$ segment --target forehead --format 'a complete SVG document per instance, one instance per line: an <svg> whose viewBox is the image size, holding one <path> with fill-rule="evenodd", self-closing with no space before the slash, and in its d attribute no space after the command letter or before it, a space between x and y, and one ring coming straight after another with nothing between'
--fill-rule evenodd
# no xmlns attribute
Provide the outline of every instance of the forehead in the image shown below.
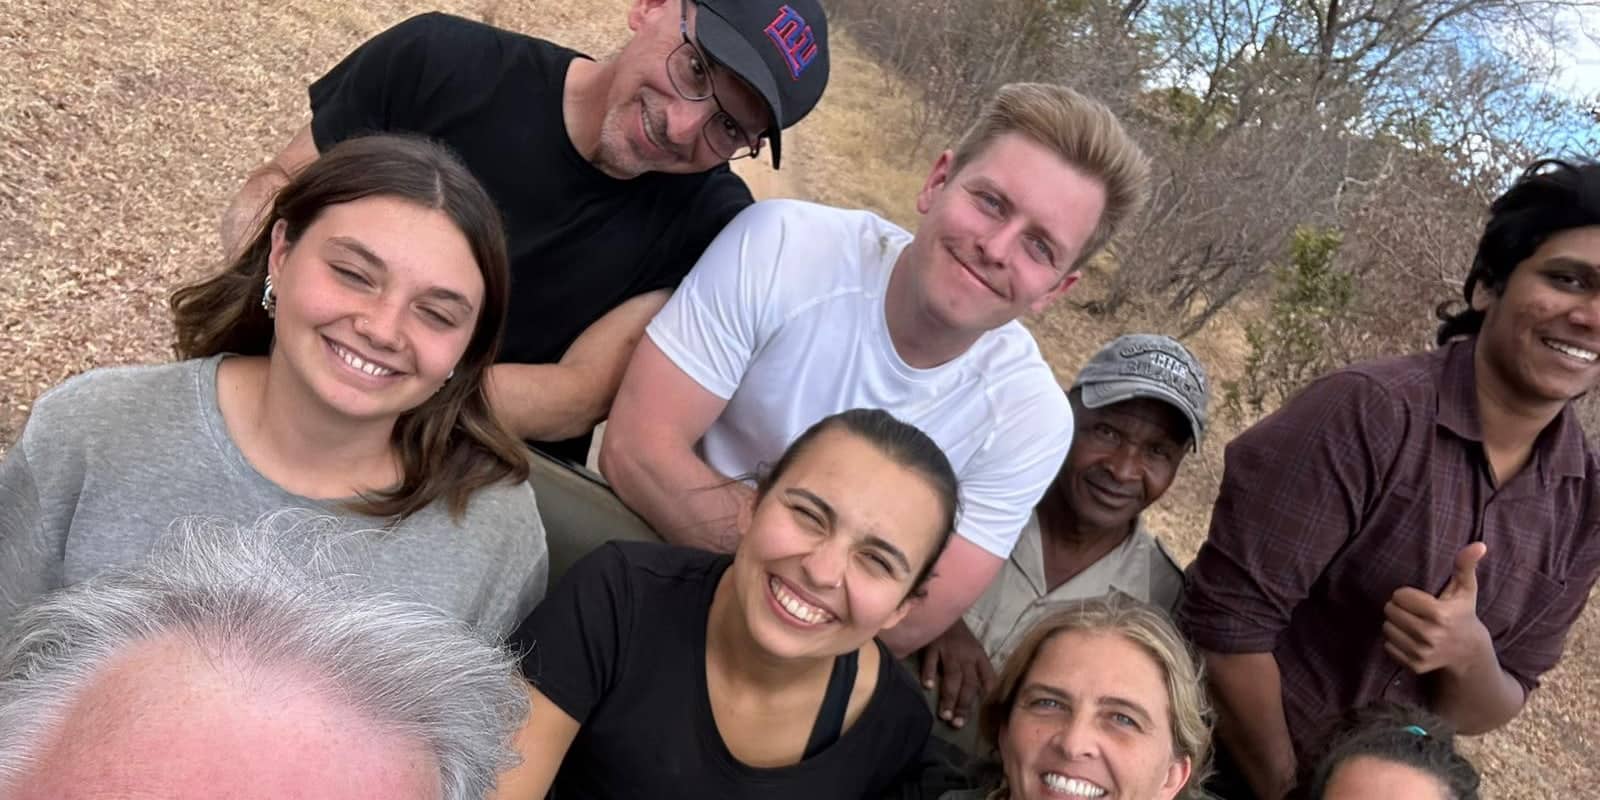
<svg viewBox="0 0 1600 800"><path fill-rule="evenodd" d="M1068 162L1050 148L1020 133L1008 132L993 139L952 177L956 183L968 186L987 184L1001 191L1012 204L1060 242L1078 251L1097 226L1105 206L1105 187L1101 181Z"/></svg>
<svg viewBox="0 0 1600 800"><path fill-rule="evenodd" d="M184 800L225 796L242 800L281 798L391 797L400 800L434 800L438 793L437 763L420 743L381 729L292 669L256 668L237 671L232 659L206 656L182 640L170 638L135 645L101 669L77 699L31 775L24 779L25 795L77 800L121 798L160 798Z"/></svg>
<svg viewBox="0 0 1600 800"><path fill-rule="evenodd" d="M1438 778L1417 768L1384 759L1363 755L1353 757L1338 766L1328 780L1323 796L1328 800L1364 800L1375 797L1412 798L1416 800L1444 800L1448 795L1447 788Z"/></svg>
<svg viewBox="0 0 1600 800"><path fill-rule="evenodd" d="M1136 702L1152 713L1166 717L1168 705L1167 692L1162 669L1149 653L1120 634L1103 631L1070 631L1053 637L1043 645L1028 672L1024 683L1050 686L1081 702L1093 702L1101 698L1118 697Z"/></svg>
<svg viewBox="0 0 1600 800"><path fill-rule="evenodd" d="M1532 255L1532 260L1543 261L1558 258L1576 261L1595 267L1600 267L1600 226L1586 226L1559 231L1547 238Z"/></svg>
<svg viewBox="0 0 1600 800"><path fill-rule="evenodd" d="M901 547L914 561L917 554L932 548L942 530L940 497L929 479L919 471L896 462L871 442L853 433L834 429L823 432L801 451L774 483L774 491L800 487L815 494L834 509L842 526L878 535Z"/></svg>
<svg viewBox="0 0 1600 800"><path fill-rule="evenodd" d="M421 288L445 288L475 300L481 299L484 291L483 275L466 237L445 212L393 197L376 196L328 206L318 216L302 237L328 252L348 250L332 240L348 240L356 242L383 262L388 273Z"/></svg>

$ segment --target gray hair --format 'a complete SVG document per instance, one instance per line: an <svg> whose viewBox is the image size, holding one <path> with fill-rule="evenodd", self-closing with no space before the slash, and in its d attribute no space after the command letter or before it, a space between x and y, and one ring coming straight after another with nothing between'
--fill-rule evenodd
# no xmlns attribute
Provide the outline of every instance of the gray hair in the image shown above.
<svg viewBox="0 0 1600 800"><path fill-rule="evenodd" d="M499 771L516 763L510 741L527 714L528 698L513 655L434 607L372 590L357 577L332 571L325 545L326 521L284 529L270 517L248 527L196 520L179 521L157 554L136 568L112 571L49 596L16 614L0 647L0 785L19 777L103 665L135 643L175 634L215 659L258 666L285 666L317 676L326 689L388 731L420 741L439 765L439 796L447 800L477 800L494 788Z"/></svg>

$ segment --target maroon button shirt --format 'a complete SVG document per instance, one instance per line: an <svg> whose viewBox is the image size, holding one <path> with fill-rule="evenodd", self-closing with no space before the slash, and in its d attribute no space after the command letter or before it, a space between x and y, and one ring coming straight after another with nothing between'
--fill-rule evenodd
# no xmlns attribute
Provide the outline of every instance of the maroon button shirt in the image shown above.
<svg viewBox="0 0 1600 800"><path fill-rule="evenodd" d="M1427 706L1427 679L1420 679L1385 654L1382 608L1396 588L1410 585L1437 595L1452 577L1456 555L1470 541L1486 541L1488 555L1478 564L1478 609L1504 669L1530 691L1559 658L1567 631L1581 611L1600 570L1600 461L1589 448L1570 404L1540 435L1528 464L1498 489L1491 483L1477 416L1472 338L1426 353L1355 365L1326 375L1227 446L1224 476L1207 540L1188 572L1189 585L1180 623L1200 648L1221 653L1273 652L1281 673L1286 720L1297 751L1312 743L1341 712L1382 698Z"/></svg>

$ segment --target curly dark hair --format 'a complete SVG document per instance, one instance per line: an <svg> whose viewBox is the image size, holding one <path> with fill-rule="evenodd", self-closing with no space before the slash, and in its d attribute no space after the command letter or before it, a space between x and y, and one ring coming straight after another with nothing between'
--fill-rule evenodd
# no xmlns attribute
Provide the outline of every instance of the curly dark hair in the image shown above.
<svg viewBox="0 0 1600 800"><path fill-rule="evenodd" d="M1474 765L1454 748L1455 731L1446 721L1434 714L1415 707L1385 702L1361 708L1349 713L1328 739L1321 756L1302 772L1296 795L1301 800L1321 800L1337 768L1354 758L1367 757L1408 766L1431 775L1446 789L1448 800L1479 800L1480 777Z"/></svg>

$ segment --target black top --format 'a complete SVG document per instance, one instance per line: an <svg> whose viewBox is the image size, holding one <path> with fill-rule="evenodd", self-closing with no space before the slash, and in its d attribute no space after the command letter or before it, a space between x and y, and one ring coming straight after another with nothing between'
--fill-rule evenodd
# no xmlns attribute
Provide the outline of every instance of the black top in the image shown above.
<svg viewBox="0 0 1600 800"><path fill-rule="evenodd" d="M842 730L858 670L859 651L852 651L836 657L830 675L819 710L802 757L809 758L818 754L837 741Z"/></svg>
<svg viewBox="0 0 1600 800"><path fill-rule="evenodd" d="M566 135L561 94L568 66L581 53L541 40L437 12L411 18L368 40L309 88L313 134L319 153L348 137L373 132L412 131L440 140L455 151L485 187L504 215L512 270L511 304L500 359L520 363L557 362L578 335L605 313L638 294L676 286L718 231L753 199L742 181L725 166L693 175L647 174L627 181L607 177L582 158Z"/></svg>
<svg viewBox="0 0 1600 800"><path fill-rule="evenodd" d="M557 800L580 798L760 798L805 800L878 797L916 764L933 722L913 679L879 642L879 673L873 694L858 720L831 745L791 766L758 769L739 762L729 751L715 724L706 681L706 625L715 588L732 557L655 543L610 542L577 562L522 626L517 638L534 644L522 663L525 674L548 698L582 725L557 775L552 795Z"/></svg>

